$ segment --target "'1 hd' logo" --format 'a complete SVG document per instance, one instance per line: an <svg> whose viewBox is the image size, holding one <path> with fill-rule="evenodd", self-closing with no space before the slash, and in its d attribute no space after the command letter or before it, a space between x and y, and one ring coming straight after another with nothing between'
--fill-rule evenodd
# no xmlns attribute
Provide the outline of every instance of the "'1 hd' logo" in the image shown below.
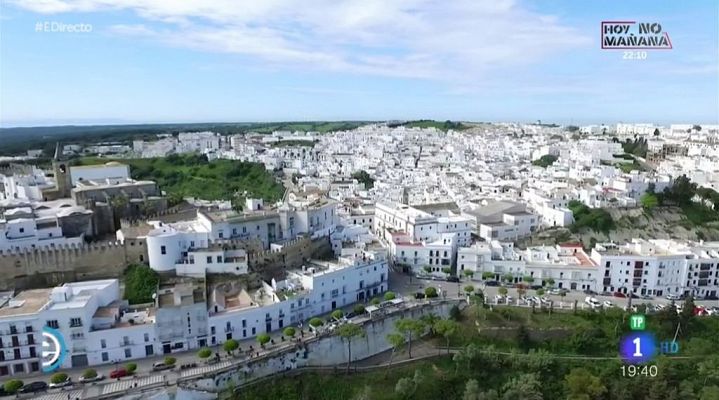
<svg viewBox="0 0 719 400"><path fill-rule="evenodd" d="M51 372L59 368L62 364L64 359L66 348L62 334L58 330L45 326L42 332L43 336L42 345L42 368L43 372Z"/></svg>

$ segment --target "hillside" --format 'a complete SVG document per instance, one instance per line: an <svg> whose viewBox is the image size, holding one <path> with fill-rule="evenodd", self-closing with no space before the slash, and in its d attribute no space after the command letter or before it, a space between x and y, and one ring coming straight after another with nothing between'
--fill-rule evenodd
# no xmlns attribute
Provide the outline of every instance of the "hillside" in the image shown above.
<svg viewBox="0 0 719 400"><path fill-rule="evenodd" d="M152 180L157 182L162 190L166 191L171 196L188 196L210 200L223 199L232 199L237 192L241 194L246 191L248 196L260 197L268 201L278 201L285 191L283 186L262 164L221 159L209 162L205 156L197 155L171 155L163 158L127 159L114 160L130 165L132 178L142 180ZM104 163L112 160L103 158L85 158L76 160L76 164L87 165Z"/></svg>

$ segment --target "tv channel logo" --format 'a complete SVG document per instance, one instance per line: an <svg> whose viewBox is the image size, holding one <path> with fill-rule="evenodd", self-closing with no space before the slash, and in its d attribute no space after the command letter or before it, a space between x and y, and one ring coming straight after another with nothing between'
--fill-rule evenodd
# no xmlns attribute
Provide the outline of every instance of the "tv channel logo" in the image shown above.
<svg viewBox="0 0 719 400"><path fill-rule="evenodd" d="M48 373L54 371L60 367L63 363L66 351L66 346L62 335L58 330L45 326L42 332L43 337L42 346L42 371Z"/></svg>
<svg viewBox="0 0 719 400"><path fill-rule="evenodd" d="M632 364L640 364L649 362L654 358L657 348L655 338L651 333L644 331L634 331L623 337L620 342L620 357L626 362Z"/></svg>

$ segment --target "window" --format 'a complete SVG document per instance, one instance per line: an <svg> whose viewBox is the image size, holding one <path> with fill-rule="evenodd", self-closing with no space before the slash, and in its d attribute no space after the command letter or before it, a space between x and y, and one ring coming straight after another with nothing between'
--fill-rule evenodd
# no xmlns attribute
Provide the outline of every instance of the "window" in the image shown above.
<svg viewBox="0 0 719 400"><path fill-rule="evenodd" d="M216 259L217 263L222 263L222 256L217 256Z"/></svg>
<svg viewBox="0 0 719 400"><path fill-rule="evenodd" d="M149 342L149 335L150 334L146 333L144 335L144 340L145 342Z"/></svg>
<svg viewBox="0 0 719 400"><path fill-rule="evenodd" d="M125 348L125 352L124 350L125 356L126 358L130 358L132 356L131 353L131 348Z"/></svg>
<svg viewBox="0 0 719 400"><path fill-rule="evenodd" d="M80 327L82 326L82 322L81 318L71 318L70 321L70 327Z"/></svg>
<svg viewBox="0 0 719 400"><path fill-rule="evenodd" d="M100 340L101 348L105 349L103 348L106 348L106 341L105 339L102 339Z"/></svg>
<svg viewBox="0 0 719 400"><path fill-rule="evenodd" d="M207 256L206 258L207 264L212 264L212 258L211 256Z"/></svg>
<svg viewBox="0 0 719 400"><path fill-rule="evenodd" d="M107 352L103 352L102 354L101 352L101 358L103 362L107 362L109 359L109 357Z"/></svg>
<svg viewBox="0 0 719 400"><path fill-rule="evenodd" d="M22 233L24 233L24 228L19 228L19 232Z"/></svg>
<svg viewBox="0 0 719 400"><path fill-rule="evenodd" d="M224 235L223 231L220 231L219 233L219 237L221 240L224 236Z"/></svg>
<svg viewBox="0 0 719 400"><path fill-rule="evenodd" d="M57 320L51 320L47 321L47 326L51 328L58 329L59 329L59 325Z"/></svg>
<svg viewBox="0 0 719 400"><path fill-rule="evenodd" d="M164 255L166 254L166 246L162 245L160 251L161 249L161 254Z"/></svg>

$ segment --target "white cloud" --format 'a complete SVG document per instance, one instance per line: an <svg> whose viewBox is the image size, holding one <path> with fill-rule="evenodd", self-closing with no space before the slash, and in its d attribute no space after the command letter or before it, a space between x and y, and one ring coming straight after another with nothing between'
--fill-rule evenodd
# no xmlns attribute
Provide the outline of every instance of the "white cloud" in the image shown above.
<svg viewBox="0 0 719 400"><path fill-rule="evenodd" d="M193 0L177 1L153 0L13 0L14 5L39 13L88 12L132 10L143 20L143 24L122 24L111 27L112 33L140 36L173 46L191 48L199 51L232 53L272 66L337 71L384 76L444 80L460 85L490 79L491 72L513 66L530 64L559 54L566 50L590 44L591 40L551 16L528 11L511 0L482 1L476 0L311 0L305 1L283 0L244 1L224 0L211 1Z"/></svg>

